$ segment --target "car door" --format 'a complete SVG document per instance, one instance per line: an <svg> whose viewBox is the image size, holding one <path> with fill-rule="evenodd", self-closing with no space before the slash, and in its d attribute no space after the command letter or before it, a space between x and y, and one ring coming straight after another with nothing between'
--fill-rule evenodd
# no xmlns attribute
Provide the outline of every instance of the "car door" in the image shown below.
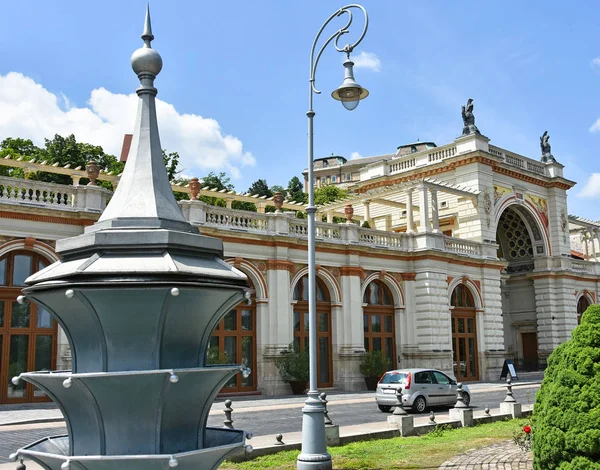
<svg viewBox="0 0 600 470"><path fill-rule="evenodd" d="M424 395L427 403L427 405L436 405L436 390L434 382L433 376L430 371L423 371L415 373L415 388Z"/></svg>
<svg viewBox="0 0 600 470"><path fill-rule="evenodd" d="M437 397L437 404L442 405L454 405L456 401L456 386L453 386L454 381L447 376L443 373L439 371L432 371L432 374L435 380L436 393Z"/></svg>

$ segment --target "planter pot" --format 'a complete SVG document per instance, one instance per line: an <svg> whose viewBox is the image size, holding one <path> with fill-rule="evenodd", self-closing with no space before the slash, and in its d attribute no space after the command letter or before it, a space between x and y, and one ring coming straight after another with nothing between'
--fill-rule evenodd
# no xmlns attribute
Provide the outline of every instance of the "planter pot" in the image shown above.
<svg viewBox="0 0 600 470"><path fill-rule="evenodd" d="M379 377L364 377L365 385L366 383L367 390L372 390L372 391L376 390L378 381L379 381Z"/></svg>
<svg viewBox="0 0 600 470"><path fill-rule="evenodd" d="M303 395L307 389L307 382L305 381L289 381L289 383L292 389L292 393L295 395Z"/></svg>

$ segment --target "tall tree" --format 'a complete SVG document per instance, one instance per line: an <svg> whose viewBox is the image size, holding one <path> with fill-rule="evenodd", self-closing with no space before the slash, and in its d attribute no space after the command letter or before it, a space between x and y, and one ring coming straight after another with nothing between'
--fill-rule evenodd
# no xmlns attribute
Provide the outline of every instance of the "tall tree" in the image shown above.
<svg viewBox="0 0 600 470"><path fill-rule="evenodd" d="M277 192L279 192L285 196L286 198L287 196L287 191L283 186L279 185L274 185L270 188L273 194Z"/></svg>
<svg viewBox="0 0 600 470"><path fill-rule="evenodd" d="M234 189L234 185L230 182L230 178L224 172L220 172L218 175L211 171L207 176L201 178L203 186L207 186L213 189L221 190L226 189L224 190L230 191Z"/></svg>
<svg viewBox="0 0 600 470"><path fill-rule="evenodd" d="M251 195L257 195L261 197L265 196L268 197L272 197L273 193L271 189L267 186L266 180L262 179L258 179L257 181L253 182L248 191Z"/></svg>
<svg viewBox="0 0 600 470"><path fill-rule="evenodd" d="M181 171L179 168L179 160L180 158L178 152L173 152L167 153L166 149L162 149L162 154L164 163L167 170L169 181L173 182Z"/></svg>
<svg viewBox="0 0 600 470"><path fill-rule="evenodd" d="M302 202L306 203L308 198L306 194L303 189L303 184L297 176L294 176L288 183L287 192L289 200L297 202Z"/></svg>

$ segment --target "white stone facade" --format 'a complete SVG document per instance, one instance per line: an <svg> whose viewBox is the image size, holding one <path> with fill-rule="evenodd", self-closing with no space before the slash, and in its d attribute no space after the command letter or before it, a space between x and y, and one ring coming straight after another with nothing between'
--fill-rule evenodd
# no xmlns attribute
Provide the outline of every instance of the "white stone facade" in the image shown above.
<svg viewBox="0 0 600 470"><path fill-rule="evenodd" d="M577 323L577 304L583 296L589 304L597 301L600 277L597 260L599 223L568 217L566 192L574 183L563 178L561 164L544 163L492 146L484 135L463 136L450 144L403 155L391 155L362 172L370 178L354 183L352 198L319 208L320 216L348 217L347 206L351 203L353 213L348 224L317 223L317 275L329 296L331 384L338 389L357 390L366 387L358 368L365 346L365 291L372 281L380 283L391 297L386 309L393 315L394 364L399 367L432 366L452 374L474 372L462 379L498 379L504 359L515 359L520 367L542 367L550 351L569 338ZM280 379L274 360L295 338L294 314L300 301L294 299L294 287L306 273L307 247L307 222L289 213L254 213L214 207L195 200L179 202L185 216L205 234L223 239L225 259L246 274L254 287L254 307L256 316L254 390L271 395L289 393L289 386ZM99 217L109 193L97 187L69 186L69 197L61 203L33 197L35 186L26 198L6 190L15 180L1 178L0 229L5 254L18 240L27 240L27 249L46 250L48 260L53 261L52 241L77 234ZM59 332L56 351L58 367L68 367L70 358L66 340ZM456 288L467 289L468 305L450 305ZM583 260L571 258L571 248L586 255ZM367 219L371 230L358 225ZM468 357L471 343L475 357ZM587 252L580 240L587 240ZM79 175L73 170L74 182Z"/></svg>

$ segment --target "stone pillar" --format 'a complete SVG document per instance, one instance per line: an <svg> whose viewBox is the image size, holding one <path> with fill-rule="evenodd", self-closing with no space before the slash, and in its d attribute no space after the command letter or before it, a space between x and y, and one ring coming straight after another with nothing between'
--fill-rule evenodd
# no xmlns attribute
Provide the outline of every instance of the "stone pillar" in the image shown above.
<svg viewBox="0 0 600 470"><path fill-rule="evenodd" d="M417 320L415 302L415 281L416 273L410 272L402 273L402 280L405 304L404 308L396 306L396 341L398 360L398 367L412 367L418 364L414 359L418 354L419 346L417 340Z"/></svg>
<svg viewBox="0 0 600 470"><path fill-rule="evenodd" d="M600 260L600 229L594 229L593 231L593 235L594 250L596 262ZM598 247L597 249L595 248L596 244L597 243L598 243Z"/></svg>
<svg viewBox="0 0 600 470"><path fill-rule="evenodd" d="M437 190L432 188L430 189L431 199L432 216L433 232L438 233L440 232L439 217L438 203L437 194Z"/></svg>
<svg viewBox="0 0 600 470"><path fill-rule="evenodd" d="M536 303L538 344L539 350L538 354L540 359L545 360L555 348L570 338L570 334L577 324L576 316L575 283L570 277L558 275L551 277L533 277Z"/></svg>
<svg viewBox="0 0 600 470"><path fill-rule="evenodd" d="M505 356L504 335L504 330L502 310L501 275L498 269L489 268L484 270L483 277L481 283L482 296L485 300L484 309L477 310L477 324L480 374L482 379L495 380L499 377Z"/></svg>
<svg viewBox="0 0 600 470"><path fill-rule="evenodd" d="M267 269L266 278L270 297L261 301L268 301L259 313L258 309L261 299L257 299L257 329L260 333L257 337L257 358L259 373L258 380L259 390L266 395L281 395L290 393L290 386L283 381L275 364L275 360L281 352L286 349L293 340L293 317L290 294L290 271L296 267L287 259L287 248L280 247L277 254L279 259L271 259L267 261Z"/></svg>
<svg viewBox="0 0 600 470"><path fill-rule="evenodd" d="M326 214L327 219L327 223L333 223L333 213L332 211L328 211Z"/></svg>
<svg viewBox="0 0 600 470"><path fill-rule="evenodd" d="M582 232L582 239L584 244L585 258L586 260L589 259L589 255L588 238L589 233L588 232L585 228Z"/></svg>
<svg viewBox="0 0 600 470"><path fill-rule="evenodd" d="M450 373L453 371L452 358L451 328L447 284L447 265L438 261L424 260L416 267L415 288L415 307L417 342L419 346L418 357L419 366L437 368Z"/></svg>
<svg viewBox="0 0 600 470"><path fill-rule="evenodd" d="M426 186L423 184L418 188L419 194L419 208L420 212L419 219L419 227L418 231L422 233L423 232L431 232L431 227L429 217L428 191Z"/></svg>
<svg viewBox="0 0 600 470"><path fill-rule="evenodd" d="M364 204L364 219L368 224L370 228L375 228L371 226L370 209L370 201L365 201Z"/></svg>
<svg viewBox="0 0 600 470"><path fill-rule="evenodd" d="M226 198L226 208L228 209L232 209L232 204L233 200L234 199Z"/></svg>
<svg viewBox="0 0 600 470"><path fill-rule="evenodd" d="M408 188L406 191L406 200L407 222L407 228L406 233L413 233L414 231L413 209L412 198L413 188Z"/></svg>
<svg viewBox="0 0 600 470"><path fill-rule="evenodd" d="M360 266L344 266L339 268L340 272L340 281L342 293L342 307L337 309L338 314L334 316L332 325L336 335L335 341L338 346L338 363L334 370L334 383L343 390L365 390L365 380L359 370L359 365L364 349L364 336L362 306L362 279L364 272ZM353 260L358 264L358 258Z"/></svg>

